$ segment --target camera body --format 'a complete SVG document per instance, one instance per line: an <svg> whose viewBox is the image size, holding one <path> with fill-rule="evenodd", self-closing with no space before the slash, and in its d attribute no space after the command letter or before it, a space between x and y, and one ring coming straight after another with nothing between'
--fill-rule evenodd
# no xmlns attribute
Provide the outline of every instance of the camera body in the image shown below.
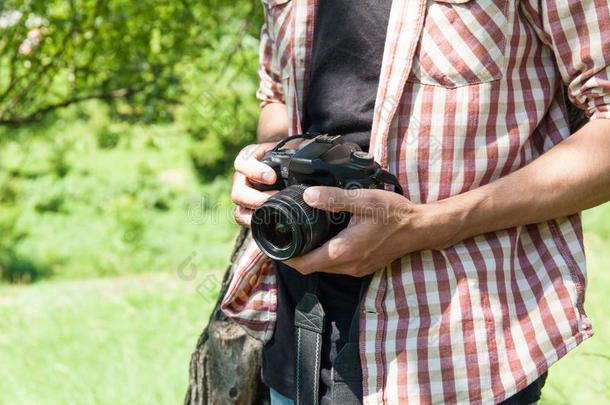
<svg viewBox="0 0 610 405"><path fill-rule="evenodd" d="M402 193L402 189L393 175L382 169L372 156L362 151L358 145L344 142L344 138L339 135L312 135L306 134L288 138L266 154L261 161L267 164L276 172L277 178L274 184L268 185L251 181L252 187L261 191L278 190L280 191L255 210L252 217L252 226L253 238L264 253L275 260L284 260L301 255L322 244L347 226L350 216L347 212L334 213L315 209L307 205L303 199L303 191L310 186L332 186L347 189L369 188L382 189L385 183L395 185L395 191ZM298 150L280 148L286 141L297 138L313 138L313 141Z"/></svg>
<svg viewBox="0 0 610 405"><path fill-rule="evenodd" d="M272 150L266 153L261 161L271 167L277 173L276 182L271 185L252 182L252 187L260 191L281 190L293 184L303 184L321 186L333 186L343 188L376 188L383 187L383 183L376 180L375 174L380 168L371 155L361 151L358 145L344 142L344 138L340 135L317 135L313 141L297 151L292 149L284 150Z"/></svg>

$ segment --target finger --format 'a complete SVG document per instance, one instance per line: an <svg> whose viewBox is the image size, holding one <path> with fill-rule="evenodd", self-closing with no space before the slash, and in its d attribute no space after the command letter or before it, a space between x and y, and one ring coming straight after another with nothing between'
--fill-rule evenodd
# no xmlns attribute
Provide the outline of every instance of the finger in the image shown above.
<svg viewBox="0 0 610 405"><path fill-rule="evenodd" d="M320 271L327 272L337 272L339 267L356 259L355 255L350 247L352 244L348 233L344 230L321 246L301 256L284 261L285 263L303 274L307 274Z"/></svg>
<svg viewBox="0 0 610 405"><path fill-rule="evenodd" d="M260 161L266 152L273 147L273 144L261 144L259 145L249 145L242 150L235 159L234 164L235 170L243 174L248 178L265 184L273 184L276 179L275 171L268 166Z"/></svg>
<svg viewBox="0 0 610 405"><path fill-rule="evenodd" d="M242 159L247 160L251 158L256 160L260 160L264 156L266 152L272 149L278 143L270 142L266 142L268 143L252 144L248 145L241 149L237 156Z"/></svg>
<svg viewBox="0 0 610 405"><path fill-rule="evenodd" d="M335 187L309 187L305 192L303 197L306 203L312 207L327 211L338 212L344 211L363 216L386 215L390 208L389 201L393 201L394 197L387 194L394 194L383 190L359 189L343 189Z"/></svg>
<svg viewBox="0 0 610 405"><path fill-rule="evenodd" d="M251 209L255 209L266 201L271 196L278 191L259 191L249 186L245 177L243 174L236 172L234 175L234 179L231 197L232 200L236 205L245 207Z"/></svg>
<svg viewBox="0 0 610 405"><path fill-rule="evenodd" d="M247 227L250 228L251 224L251 219L253 211L253 210L244 207L238 206L237 205L234 216L235 217L235 221L239 224Z"/></svg>

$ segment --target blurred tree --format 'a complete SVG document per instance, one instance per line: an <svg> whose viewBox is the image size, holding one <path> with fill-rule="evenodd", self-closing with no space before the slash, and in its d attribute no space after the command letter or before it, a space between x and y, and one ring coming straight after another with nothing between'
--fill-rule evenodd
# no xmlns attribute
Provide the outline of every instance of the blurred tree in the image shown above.
<svg viewBox="0 0 610 405"><path fill-rule="evenodd" d="M253 20L254 1L243 2L182 0L178 1L156 0L127 2L118 0L9 0L0 2L0 125L20 124L39 120L48 113L71 104L90 99L106 100L113 108L113 113L124 118L138 118L150 122L171 119L167 106L178 101L184 90L179 67L181 62L193 62L205 49L218 45L218 37L236 24L221 24L226 20ZM230 60L234 51L226 55L218 55L219 60ZM216 63L215 70L228 67L226 63ZM243 37L243 32L234 32L234 37ZM261 26L255 22L256 30Z"/></svg>

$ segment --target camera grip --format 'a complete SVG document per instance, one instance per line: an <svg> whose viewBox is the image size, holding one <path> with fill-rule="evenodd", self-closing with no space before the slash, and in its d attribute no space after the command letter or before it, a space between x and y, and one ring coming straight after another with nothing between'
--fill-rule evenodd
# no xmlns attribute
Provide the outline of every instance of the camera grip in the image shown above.
<svg viewBox="0 0 610 405"><path fill-rule="evenodd" d="M254 180L248 179L249 184L250 183L251 187L259 191L269 191L278 190L278 189L275 183L270 185L268 184L261 183Z"/></svg>
<svg viewBox="0 0 610 405"><path fill-rule="evenodd" d="M280 190L284 188L284 181L281 175L281 166L277 164L273 164L273 162L269 162L264 160L261 161L267 164L275 171L276 175L276 181L272 184L268 184L262 183L251 179L247 179L251 186L251 187L259 191L267 191Z"/></svg>
<svg viewBox="0 0 610 405"><path fill-rule="evenodd" d="M292 151L288 152L282 151L271 151L266 153L261 162L269 166L276 174L276 181L272 184L265 184L254 180L248 179L251 187L259 191L266 191L281 190L286 187L286 180L283 175L282 170L287 171L287 167L291 157L292 157Z"/></svg>

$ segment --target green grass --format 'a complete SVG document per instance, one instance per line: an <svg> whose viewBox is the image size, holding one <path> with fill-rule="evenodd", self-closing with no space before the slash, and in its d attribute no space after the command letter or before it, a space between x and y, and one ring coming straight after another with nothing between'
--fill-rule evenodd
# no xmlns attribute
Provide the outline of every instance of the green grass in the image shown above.
<svg viewBox="0 0 610 405"><path fill-rule="evenodd" d="M222 273L218 271L205 273L200 266L190 282L177 271L75 281L55 280L20 286L0 285L0 404L173 404L181 402L186 388L190 355L211 311ZM610 301L607 297L610 290L610 240L605 235L589 232L586 237L589 274L586 310L594 325L595 335L552 367L542 401L542 405L595 404L610 404L610 326L606 319L610 309ZM587 221L594 217L610 222L610 203L586 214Z"/></svg>
<svg viewBox="0 0 610 405"><path fill-rule="evenodd" d="M213 306L221 273L199 273L194 281L184 281L175 273L150 274L88 280L43 282L26 286L0 286L0 404L176 404L182 401L188 382L188 366L191 353Z"/></svg>

